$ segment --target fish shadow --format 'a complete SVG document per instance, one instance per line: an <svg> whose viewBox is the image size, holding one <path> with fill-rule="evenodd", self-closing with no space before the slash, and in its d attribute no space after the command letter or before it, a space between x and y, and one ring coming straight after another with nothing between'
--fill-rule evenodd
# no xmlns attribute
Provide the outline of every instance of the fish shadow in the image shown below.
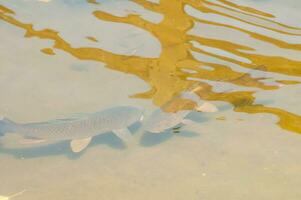
<svg viewBox="0 0 301 200"><path fill-rule="evenodd" d="M198 123L201 123L211 120L207 113L203 114L205 113L202 112L193 111L189 113L185 119L188 119L194 121Z"/></svg>
<svg viewBox="0 0 301 200"><path fill-rule="evenodd" d="M86 152L89 148L94 147L100 145L106 145L114 149L122 150L126 148L126 147L121 140L112 133L108 132L94 137L89 145L86 149L79 153L73 153L70 148L70 142L68 141L63 141L53 144L38 147L28 148L13 149L9 149L2 147L0 147L1 154L2 153L9 154L17 158L22 159L26 159L33 158L50 156L65 155L67 158L72 159L77 159Z"/></svg>
<svg viewBox="0 0 301 200"><path fill-rule="evenodd" d="M93 137L91 142L86 149L78 153L73 153L70 148L70 140L62 141L56 143L38 147L28 148L8 149L0 146L0 152L5 154L9 154L17 158L21 159L25 159L50 156L64 155L70 159L77 159L81 157L89 148L101 145L105 145L118 150L122 150L126 149L126 146L121 139L120 139L111 132L105 132L107 133L100 134ZM135 133L140 128L141 124L139 123L135 123L128 128L131 133Z"/></svg>
<svg viewBox="0 0 301 200"><path fill-rule="evenodd" d="M172 132L168 131L166 131L159 133L155 133L145 132L141 138L140 143L141 146L145 147L149 147L157 145L162 143L172 138L173 136Z"/></svg>
<svg viewBox="0 0 301 200"><path fill-rule="evenodd" d="M174 137L181 137L192 138L197 137L201 134L198 133L186 130L177 130L172 129L159 133L155 133L145 132L141 138L140 143L141 146L146 147L150 147L154 146L159 145L162 143L166 142Z"/></svg>

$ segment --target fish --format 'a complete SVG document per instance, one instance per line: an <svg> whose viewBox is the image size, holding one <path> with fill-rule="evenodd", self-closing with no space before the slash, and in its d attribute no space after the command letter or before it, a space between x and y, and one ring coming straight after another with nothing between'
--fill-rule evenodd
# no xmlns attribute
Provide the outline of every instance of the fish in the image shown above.
<svg viewBox="0 0 301 200"><path fill-rule="evenodd" d="M166 112L161 109L158 109L154 111L145 123L143 127L144 130L148 132L155 133L161 133L167 130L176 126L181 123L186 123L186 120L183 119L191 112L189 110L185 110L176 112L177 113L172 113Z"/></svg>
<svg viewBox="0 0 301 200"><path fill-rule="evenodd" d="M81 152L83 150L88 146L94 136L109 132L113 132L118 137L126 143L131 139L132 134L128 129L128 127L137 122L142 121L143 117L143 110L139 108L131 106L119 106L107 109L98 112L92 113L75 115L72 117L64 119L58 119L44 122L28 123L23 124L21 123L17 123L4 117L0 118L0 134L4 135L0 142L5 146L21 146L26 147L46 145L59 142L61 141L70 140L70 144L71 150L75 153Z"/></svg>
<svg viewBox="0 0 301 200"><path fill-rule="evenodd" d="M196 122L185 117L193 111L210 113L219 111L218 110L218 109L214 104L207 102L203 102L199 105L200 104L196 104L195 108L191 110L184 109L173 112L166 112L164 108L168 106L174 102L177 98L181 98L190 99L196 102L199 102L199 97L190 91L187 92L182 94L176 97L170 101L168 102L160 108L155 110L145 122L143 125L143 129L148 132L153 133L161 133L169 129L171 129L181 124L186 125L196 124L198 122ZM182 104L183 108L186 106Z"/></svg>

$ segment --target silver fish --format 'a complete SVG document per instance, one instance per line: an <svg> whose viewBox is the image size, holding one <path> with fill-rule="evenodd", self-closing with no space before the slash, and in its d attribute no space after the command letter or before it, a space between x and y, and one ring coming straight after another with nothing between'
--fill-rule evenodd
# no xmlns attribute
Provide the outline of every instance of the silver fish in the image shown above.
<svg viewBox="0 0 301 200"><path fill-rule="evenodd" d="M119 106L94 113L82 115L75 117L44 122L23 124L17 123L5 118L0 121L0 133L4 134L9 136L12 133L19 136L18 145L28 146L32 145L34 146L58 142L64 140L71 140L71 148L73 152L79 152L86 148L90 142L93 136L112 131L116 135L124 141L130 140L131 134L127 128L127 127L143 119L143 114L142 110L135 107L125 106ZM15 140L18 137L14 136Z"/></svg>
<svg viewBox="0 0 301 200"><path fill-rule="evenodd" d="M184 118L191 112L189 111L179 111L175 113L171 113L165 112L160 109L158 109L154 111L145 123L143 128L145 129L143 130L153 133L159 133L163 132L168 129L172 128L181 123L185 123L189 121Z"/></svg>
<svg viewBox="0 0 301 200"><path fill-rule="evenodd" d="M175 112L166 112L162 109L161 108L154 111L151 115L145 122L143 128L145 131L153 133L161 133L176 126L180 124L188 125L197 124L197 123L192 120L185 118L190 112L194 110L200 112L214 112L218 111L218 108L214 105L208 102L203 102L199 105L200 101L198 96L192 92L186 92L177 97L176 97L169 102L165 105L164 104L163 108L169 104L174 100L179 97L183 98L190 99L198 103L198 105L192 110L182 110Z"/></svg>

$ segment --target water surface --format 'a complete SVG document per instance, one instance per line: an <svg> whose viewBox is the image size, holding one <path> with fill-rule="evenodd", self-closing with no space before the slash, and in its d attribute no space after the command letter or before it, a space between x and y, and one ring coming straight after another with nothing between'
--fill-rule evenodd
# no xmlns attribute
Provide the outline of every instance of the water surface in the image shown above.
<svg viewBox="0 0 301 200"><path fill-rule="evenodd" d="M110 133L95 137L87 149L79 154L71 153L67 142L34 149L11 149L1 148L0 195L9 195L25 189L25 193L15 199L108 199L116 200L123 199L194 199L198 200L237 199L300 199L301 195L299 188L301 178L299 172L301 161L299 154L301 150L301 108L299 104L301 97L300 77L301 73L301 37L300 14L301 2L294 0L214 0L163 0L157 1L135 0L98 0L54 0L47 2L32 0L0 0L0 59L0 115L24 123L44 121L63 118L75 113L91 113L111 107L123 105L142 107L144 111L146 120L156 110L171 102L171 107L163 112L173 113L183 109L193 109L197 101L207 101L217 106L220 111L213 113L203 113L192 111L188 117L198 123L181 127L178 132L166 131L159 134L147 133L137 127L131 127L131 131L136 133L131 146L126 148L119 139ZM198 99L186 99L178 96L192 89Z"/></svg>

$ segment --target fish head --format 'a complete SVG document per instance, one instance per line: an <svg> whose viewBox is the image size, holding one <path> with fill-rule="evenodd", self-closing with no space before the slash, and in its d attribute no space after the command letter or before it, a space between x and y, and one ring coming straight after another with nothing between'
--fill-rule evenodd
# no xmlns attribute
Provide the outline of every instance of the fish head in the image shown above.
<svg viewBox="0 0 301 200"><path fill-rule="evenodd" d="M160 109L159 109L155 111L154 112L146 122L144 126L144 130L148 132L155 133L161 133L167 130L172 128L177 125L181 123L184 118L190 111L179 111L175 113L171 113L165 112Z"/></svg>

